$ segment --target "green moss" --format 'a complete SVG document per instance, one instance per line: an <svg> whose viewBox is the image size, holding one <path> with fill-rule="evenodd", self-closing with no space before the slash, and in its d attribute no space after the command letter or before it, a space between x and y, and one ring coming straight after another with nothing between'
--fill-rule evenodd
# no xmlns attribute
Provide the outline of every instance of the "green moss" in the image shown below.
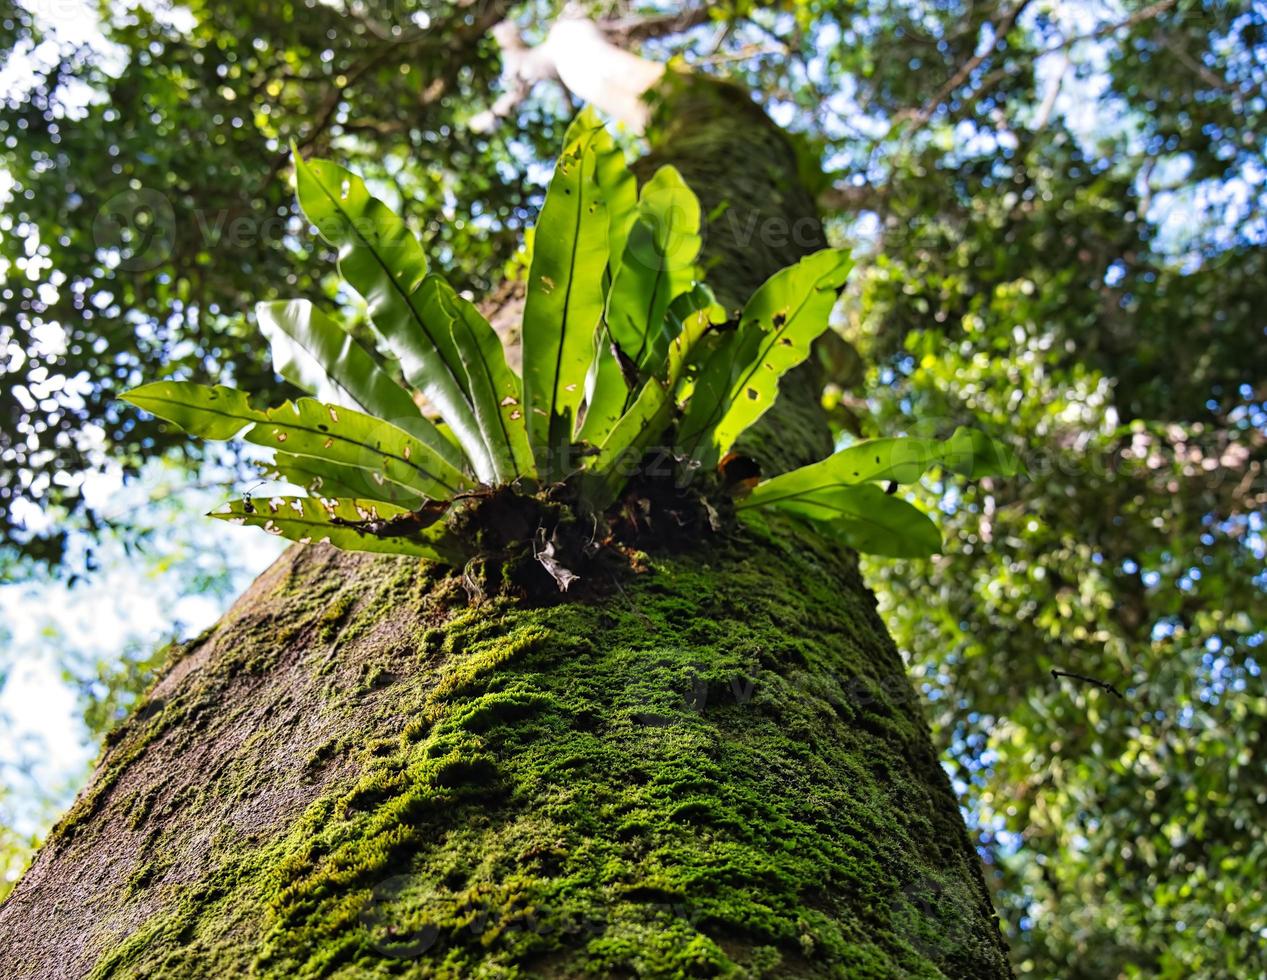
<svg viewBox="0 0 1267 980"><path fill-rule="evenodd" d="M154 884L166 870L168 866L164 860L148 860L138 865L128 877L126 887L126 896L131 898L136 896Z"/></svg>
<svg viewBox="0 0 1267 980"><path fill-rule="evenodd" d="M440 704L457 694L470 690L476 682L538 647L550 638L550 633L539 627L531 626L515 629L510 636L496 635L486 639L480 639L496 629L496 620L479 607L466 614L465 618L454 623L445 646L452 657L455 647L462 649L462 656L456 658L452 667L441 679L428 701L433 713L439 711Z"/></svg>
<svg viewBox="0 0 1267 980"><path fill-rule="evenodd" d="M387 686L393 681L394 675L383 664L375 663L362 664L361 673L362 677L360 687L362 691L370 691Z"/></svg>
<svg viewBox="0 0 1267 980"><path fill-rule="evenodd" d="M341 739L331 738L321 743L315 748L306 761L305 766L306 770L310 772L318 771L329 762L343 753L347 749Z"/></svg>
<svg viewBox="0 0 1267 980"><path fill-rule="evenodd" d="M96 976L258 975L268 977L603 975L680 976L896 976L1006 975L999 944L958 818L908 687L887 682L902 670L854 570L791 524L755 524L707 553L657 561L652 571L624 583L624 599L529 609L504 600L436 621L434 612L415 608L397 630L417 638L406 652L390 641L396 672L391 686L343 695L373 698L383 737L361 743L354 778L316 799L284 833L254 848L227 848L213 883L197 885L97 963ZM348 630L380 599L349 613ZM322 745L313 758L330 758L336 748Z"/></svg>
<svg viewBox="0 0 1267 980"><path fill-rule="evenodd" d="M339 594L336 598L320 616L319 636L322 642L329 643L334 643L342 630L349 613L357 601L357 594L350 590Z"/></svg>

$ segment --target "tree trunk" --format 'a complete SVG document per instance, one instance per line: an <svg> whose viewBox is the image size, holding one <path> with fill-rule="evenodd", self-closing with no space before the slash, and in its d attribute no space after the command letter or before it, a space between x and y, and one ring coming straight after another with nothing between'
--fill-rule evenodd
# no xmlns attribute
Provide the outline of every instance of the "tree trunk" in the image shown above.
<svg viewBox="0 0 1267 980"><path fill-rule="evenodd" d="M899 658L850 553L826 544L796 522L755 519L726 529L702 545L676 549L671 526L633 574L593 586L587 598L534 607L502 598L471 604L459 578L429 563L338 552L324 545L291 548L203 637L173 651L165 673L135 713L111 735L94 776L0 912L0 959L9 978L99 977L644 976L1008 977L1006 957L973 849ZM671 96L646 167L673 161L714 216L708 234L709 278L728 305L739 302L767 276L823 242L788 143L743 94L721 87L685 84ZM831 446L811 384L784 387L786 393L747 447L771 471L822 456Z"/></svg>

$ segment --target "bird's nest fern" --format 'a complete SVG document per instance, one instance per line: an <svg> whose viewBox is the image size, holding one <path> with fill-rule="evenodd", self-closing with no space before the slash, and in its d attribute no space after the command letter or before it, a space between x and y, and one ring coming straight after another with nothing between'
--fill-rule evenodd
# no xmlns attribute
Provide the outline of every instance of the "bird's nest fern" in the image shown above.
<svg viewBox="0 0 1267 980"><path fill-rule="evenodd" d="M840 249L820 250L769 278L734 317L716 303L697 264L701 243L699 202L674 167L661 167L639 190L621 151L588 109L570 127L535 230L522 324L522 376L510 368L501 339L477 308L434 271L404 221L371 194L360 177L328 161L295 159L298 198L305 215L338 253L341 277L364 298L375 333L407 386L338 322L305 300L261 303L256 311L279 374L314 397L260 409L242 390L177 381L151 383L127 393L126 400L204 439L243 438L276 451L271 472L308 495L233 502L215 516L301 541L326 540L339 548L427 557L463 567L473 559L521 560L565 589L576 578L577 548L596 550L620 521L618 504L631 486L647 485L650 453L658 460L662 483L695 474L697 512L715 525L734 509L777 508L810 520L861 550L899 556L926 555L939 549L940 533L923 513L879 486L916 480L934 464L973 476L1014 472L1015 459L976 430L959 429L946 441L894 437L857 443L820 462L761 481L712 479L740 435L770 410L783 375L806 359L845 283L852 262Z"/></svg>

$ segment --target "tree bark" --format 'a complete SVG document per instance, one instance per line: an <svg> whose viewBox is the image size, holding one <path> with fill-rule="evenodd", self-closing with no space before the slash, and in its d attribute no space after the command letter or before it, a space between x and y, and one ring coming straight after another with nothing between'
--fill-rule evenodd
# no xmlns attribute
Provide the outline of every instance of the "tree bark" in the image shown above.
<svg viewBox="0 0 1267 980"><path fill-rule="evenodd" d="M429 563L338 552L324 544L289 549L203 637L173 650L165 674L109 740L91 781L0 911L0 955L6 977L60 977L677 976L1008 977L1006 953L971 844L900 660L851 555L791 521L752 519L683 549L669 526L628 576L592 584L588 596L538 607L501 598L471 604L459 577ZM710 280L728 305L738 303L770 274L823 242L789 143L744 94L718 85L670 85L643 169L674 162L714 216L706 237ZM746 447L771 471L811 460L831 449L812 384L791 385Z"/></svg>

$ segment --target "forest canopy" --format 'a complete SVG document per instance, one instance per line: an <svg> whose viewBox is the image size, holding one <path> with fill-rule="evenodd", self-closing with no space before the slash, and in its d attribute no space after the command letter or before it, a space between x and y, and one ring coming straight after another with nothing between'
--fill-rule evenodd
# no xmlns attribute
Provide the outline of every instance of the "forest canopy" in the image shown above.
<svg viewBox="0 0 1267 980"><path fill-rule="evenodd" d="M942 556L867 564L886 621L904 652L975 839L1021 976L1247 975L1267 940L1267 893L1262 882L1267 700L1262 686L1267 360L1267 168L1267 9L1255 2L796 2L678 6L582 5L618 43L742 84L793 137L834 246L850 249L855 262L830 344L821 349L824 397L841 447L858 438L946 435L957 426L976 426L1020 456L1027 479L919 483L916 499L945 530ZM309 230L291 185L290 145L358 172L401 216L461 293L484 300L505 276L522 276L521 241L542 206L549 166L578 107L560 85L513 70L559 12L551 2L220 4L101 5L96 31L73 30L63 4L0 5L0 570L6 579L32 581L101 575L93 556L108 541L142 546L164 501L124 514L95 502L92 483L112 474L145 483L155 465L238 492L258 479L251 458L209 456L197 441L118 400L123 391L162 376L246 389L271 404L299 393L275 372L250 312L257 300L308 299L370 336L364 305L338 283L332 249ZM98 735L144 685L148 659L121 650L84 701ZM1103 680L1114 692L1051 671Z"/></svg>

